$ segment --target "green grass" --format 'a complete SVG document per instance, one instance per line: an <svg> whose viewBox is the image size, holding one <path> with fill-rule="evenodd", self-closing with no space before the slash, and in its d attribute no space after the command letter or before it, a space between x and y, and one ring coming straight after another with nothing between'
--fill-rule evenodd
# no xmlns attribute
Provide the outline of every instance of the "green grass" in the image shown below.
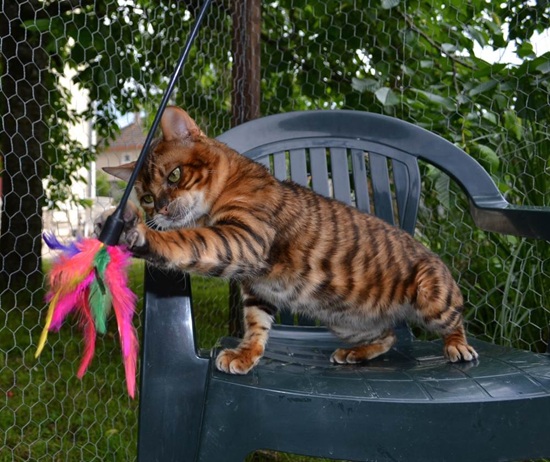
<svg viewBox="0 0 550 462"><path fill-rule="evenodd" d="M50 333L46 347L38 360L33 357L42 328L46 307L44 303L29 305L27 300L18 297L19 305L7 310L0 310L0 462L28 461L132 461L136 459L138 399L132 400L127 395L115 320L111 317L108 326L108 334L98 337L94 360L82 381L75 378L81 356L82 337L75 321L68 321L58 333ZM228 283L220 280L193 277L192 284L195 317L200 347L211 348L219 337L227 334L228 306ZM315 459L294 455L259 452L247 458L248 462L273 461L306 462ZM129 270L130 287L140 296L143 291L143 262L135 260ZM141 296L135 325L140 330Z"/></svg>
<svg viewBox="0 0 550 462"><path fill-rule="evenodd" d="M0 363L0 462L31 460L65 461L96 460L133 460L135 456L137 421L137 402L127 397L116 329L113 319L109 321L109 333L98 338L95 357L88 372L81 382L75 377L81 354L81 334L74 322L64 326L59 333L50 333L46 347L38 360L34 358L36 345L42 329L43 316L46 306L19 306L2 313L0 339L2 349ZM136 281L134 273L139 269L131 268L132 282Z"/></svg>

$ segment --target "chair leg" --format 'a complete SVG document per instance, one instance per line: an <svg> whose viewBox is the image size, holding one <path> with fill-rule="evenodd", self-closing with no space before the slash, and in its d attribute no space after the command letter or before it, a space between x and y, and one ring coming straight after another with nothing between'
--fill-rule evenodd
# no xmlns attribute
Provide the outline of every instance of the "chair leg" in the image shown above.
<svg viewBox="0 0 550 462"><path fill-rule="evenodd" d="M209 444L207 441L201 445L198 460L198 462L243 462L250 452L250 450L238 447L238 443L232 444L222 447L219 445Z"/></svg>
<svg viewBox="0 0 550 462"><path fill-rule="evenodd" d="M193 321L191 310L191 296L188 276L162 273L154 268L148 268L146 275L146 288L144 306L144 328L142 354L138 443L138 461L148 462L157 460L165 462L186 461L194 461L198 450L201 427L201 419L205 396L208 359L197 356L194 338Z"/></svg>

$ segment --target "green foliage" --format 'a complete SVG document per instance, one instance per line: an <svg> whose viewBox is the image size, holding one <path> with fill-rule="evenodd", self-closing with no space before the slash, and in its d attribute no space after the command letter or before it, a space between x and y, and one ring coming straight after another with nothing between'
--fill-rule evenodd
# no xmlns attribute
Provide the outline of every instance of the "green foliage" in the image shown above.
<svg viewBox="0 0 550 462"><path fill-rule="evenodd" d="M550 258L550 246L545 242L487 233L476 229L469 216L468 205L458 190L447 183L440 182L442 175L431 173L426 178L424 204L420 216L420 229L424 241L444 257L454 270L466 295L469 309L468 316L471 332L494 342L522 348L544 351L548 342L547 326L550 322L550 268L547 263ZM524 121L521 125L519 119L507 115L508 125L492 135L498 152L497 163L492 169L494 177L507 199L514 204L549 205L550 178L548 174L549 146L545 133L540 131L533 121Z"/></svg>
<svg viewBox="0 0 550 462"><path fill-rule="evenodd" d="M518 1L497 6L484 1L435 3L421 0L405 3L397 1L348 1L340 2L283 0L264 5L262 19L262 114L298 109L321 108L353 108L386 113L419 123L459 144L491 168L496 168L498 152L495 148L494 131L507 123L503 118L512 111L521 120L548 121L547 101L550 69L550 54L536 57L529 40L534 31L544 31L550 24L548 11L538 3L534 6ZM88 92L92 104L80 115L69 109L70 96L57 79L51 101L58 124L52 123L52 147L47 159L51 168L50 202L54 203L67 195L68 186L79 178L75 172L95 156L98 148L84 149L67 136L67 124L92 119L100 140L108 140L117 134L116 115L143 109L152 115L179 54L193 20L194 4L186 12L172 4L143 1L119 3L105 0L74 9L62 10L51 18L27 23L28 30L38 30L47 36L47 47L52 55L52 76L63 75L68 67L74 70L73 82ZM209 34L200 34L172 101L189 109L209 134L215 135L228 128L231 24L229 10L224 2L217 2L204 27ZM505 47L507 27L510 39L515 41L521 65L492 64L475 56L475 46ZM537 18L534 24L528 25L529 18Z"/></svg>
<svg viewBox="0 0 550 462"><path fill-rule="evenodd" d="M59 2L57 10L50 7L48 19L39 16L24 23L28 33L40 35L45 48L50 55L50 65L44 83L49 89L49 108L47 124L50 128L50 135L44 150L48 174L47 203L52 209L65 200L80 202L72 192L72 185L87 179L81 177L79 171L93 160L101 148L120 132L117 122L118 115L143 110L153 115L194 19L173 4L141 0L134 2L119 2L103 0L97 2L80 2L78 7L70 6L69 2ZM212 41L212 35L199 37L189 59L195 66L185 66L181 82L183 86L174 95L173 103L190 108L207 129L212 120L205 115L227 113L229 106L229 88L219 83L230 71L228 60L230 28L229 13L220 7L217 14L224 14L212 31L218 38ZM92 120L99 144L86 146L70 137L69 128ZM74 96L63 81L64 75L71 75L70 84L88 94L90 102L86 109L79 112L71 107ZM218 131L229 128L228 123L216 124ZM215 97L208 96L209 91L217 93ZM199 76L193 69L202 69ZM223 116L219 120L229 120Z"/></svg>
<svg viewBox="0 0 550 462"><path fill-rule="evenodd" d="M107 197L111 195L111 186L108 177L104 172L98 171L96 174L96 196L102 196Z"/></svg>
<svg viewBox="0 0 550 462"><path fill-rule="evenodd" d="M548 205L548 133L550 77L550 52L537 57L530 41L533 32L541 32L550 26L550 13L538 3L533 5L518 1L499 5L479 0L469 2L395 1L310 1L283 0L263 5L261 35L262 69L262 114L301 109L326 108L349 108L389 114L419 124L452 141L474 156L491 174L507 198L514 204ZM116 115L141 109L152 115L193 21L197 5L189 4L187 11L170 4L141 0L130 3L104 1L65 11L47 21L38 20L26 26L49 36L48 49L52 54L53 76L62 74L67 65L75 71L73 82L88 92L92 101L88 111L78 115L67 106L70 95L57 83L52 98L55 117L74 123L91 117L101 139L107 140L117 133ZM468 208L445 176L429 170L424 186L425 194L422 219L428 217L430 226L419 225L419 236L451 263L466 289L471 303L492 308L476 308L475 317L483 334L495 338L497 330L489 334L486 325L500 325L494 310L524 313L519 306L543 306L543 318L548 311L546 283L538 284L536 275L545 274L546 246L478 232L468 220ZM187 63L172 102L187 108L206 132L213 136L229 128L231 63L230 56L231 18L226 2L218 2L209 15ZM69 139L65 124L57 124L48 156L51 172L49 199L52 205L65 196L71 183L79 179L76 172L96 154L96 146L88 151ZM503 48L513 39L519 64L493 63L476 56L476 47ZM453 245L448 236L471 235L472 244L460 239ZM527 324L546 325L544 318ZM535 329L532 337L545 337ZM527 266L516 267L525 260Z"/></svg>

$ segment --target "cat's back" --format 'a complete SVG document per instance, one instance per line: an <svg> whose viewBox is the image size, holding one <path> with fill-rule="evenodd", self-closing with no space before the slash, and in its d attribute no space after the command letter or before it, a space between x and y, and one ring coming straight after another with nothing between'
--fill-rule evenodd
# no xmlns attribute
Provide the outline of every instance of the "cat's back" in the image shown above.
<svg viewBox="0 0 550 462"><path fill-rule="evenodd" d="M307 227L319 231L319 238L323 237L332 242L344 241L352 244L367 240L371 241L376 235L383 236L387 239L399 241L403 244L416 246L417 241L409 234L403 230L386 222L375 215L363 212L352 206L332 198L328 198L317 193L292 181L280 181L280 191L279 220L290 229L295 229L300 235Z"/></svg>
<svg viewBox="0 0 550 462"><path fill-rule="evenodd" d="M234 152L230 153L234 172L230 178L227 196L224 201L228 209L237 209L249 216L255 227L269 229L274 238L270 254L272 261L304 262L314 259L318 261L338 263L348 267L362 257L366 259L379 259L389 264L395 255L406 254L411 257L420 254L427 256L431 253L414 239L411 235L373 215L361 212L356 208L334 199L325 197L308 188L289 180L281 181L272 176L266 167Z"/></svg>

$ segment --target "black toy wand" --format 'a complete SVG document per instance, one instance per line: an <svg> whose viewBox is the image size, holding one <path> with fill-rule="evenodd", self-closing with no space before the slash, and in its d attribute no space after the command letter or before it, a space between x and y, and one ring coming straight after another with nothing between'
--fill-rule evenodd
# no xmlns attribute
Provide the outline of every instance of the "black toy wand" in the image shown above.
<svg viewBox="0 0 550 462"><path fill-rule="evenodd" d="M191 48L200 28L202 22L212 0L205 0L197 17L186 44L178 61L176 67L161 101L160 105L137 160L133 171L123 195L116 209L107 219L102 229L98 240L107 245L117 245L124 228L124 224L123 213L135 182L140 171L144 163L153 138L177 81Z"/></svg>

